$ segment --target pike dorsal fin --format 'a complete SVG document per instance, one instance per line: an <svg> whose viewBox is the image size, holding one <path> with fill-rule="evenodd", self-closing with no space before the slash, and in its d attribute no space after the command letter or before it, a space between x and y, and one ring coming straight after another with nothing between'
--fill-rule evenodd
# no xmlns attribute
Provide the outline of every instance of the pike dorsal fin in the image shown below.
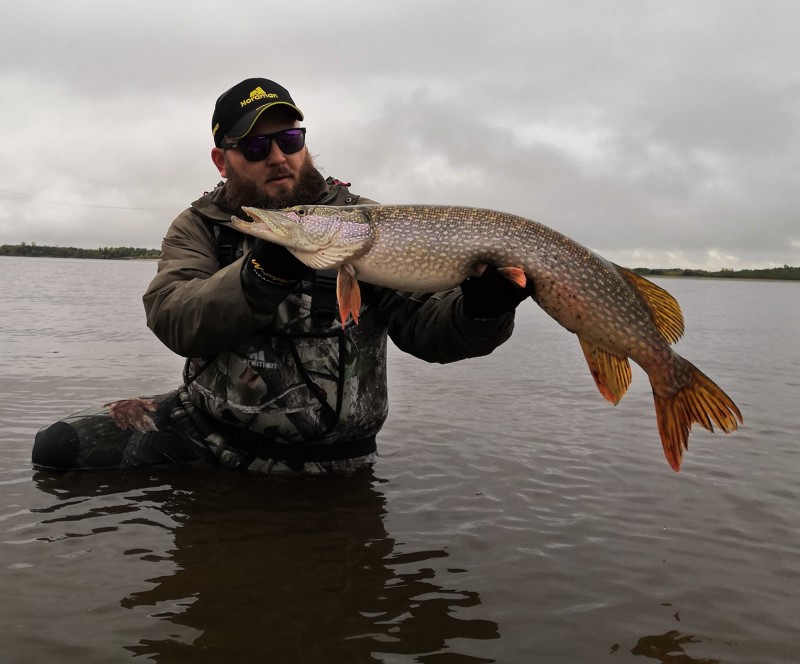
<svg viewBox="0 0 800 664"><path fill-rule="evenodd" d="M650 310L655 326L668 343L674 344L684 335L684 319L679 305L675 298L666 291L647 279L615 264L618 272L629 281L645 302Z"/></svg>
<svg viewBox="0 0 800 664"><path fill-rule="evenodd" d="M579 337L579 341L591 373L600 392L605 399L615 405L619 402L626 392L631 382L631 369L629 361L626 357L611 353Z"/></svg>

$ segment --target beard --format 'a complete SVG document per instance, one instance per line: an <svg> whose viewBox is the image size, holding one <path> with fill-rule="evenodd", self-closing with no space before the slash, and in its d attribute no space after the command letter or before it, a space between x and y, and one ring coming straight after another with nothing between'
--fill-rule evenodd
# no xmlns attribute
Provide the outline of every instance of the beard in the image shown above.
<svg viewBox="0 0 800 664"><path fill-rule="evenodd" d="M325 179L316 168L310 155L307 151L299 172L297 183L294 188L281 195L274 196L264 193L259 185L243 178L231 165L226 158L227 180L225 186L224 199L228 207L233 210L238 210L243 206L254 207L264 209L279 209L314 202L325 190Z"/></svg>

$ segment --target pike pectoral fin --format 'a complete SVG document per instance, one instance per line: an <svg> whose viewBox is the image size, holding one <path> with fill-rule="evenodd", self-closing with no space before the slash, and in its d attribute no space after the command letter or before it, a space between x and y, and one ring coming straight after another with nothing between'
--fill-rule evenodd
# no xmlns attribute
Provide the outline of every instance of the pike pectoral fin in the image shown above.
<svg viewBox="0 0 800 664"><path fill-rule="evenodd" d="M672 295L647 279L627 269L614 265L618 272L629 281L645 302L649 308L656 327L669 344L675 344L684 334L684 320L679 304Z"/></svg>
<svg viewBox="0 0 800 664"><path fill-rule="evenodd" d="M631 382L631 367L627 357L613 354L579 337L580 344L594 380L602 396L611 403L615 405L619 402L626 392Z"/></svg>
<svg viewBox="0 0 800 664"><path fill-rule="evenodd" d="M498 268L498 272L502 274L505 278L509 280L520 288L524 288L527 284L527 278L522 268L516 267L502 267Z"/></svg>
<svg viewBox="0 0 800 664"><path fill-rule="evenodd" d="M355 268L349 264L342 264L339 268L337 280L337 299L339 307L340 318L343 328L347 320L348 315L352 315L354 321L358 323L359 314L361 306L361 299L360 290L356 276Z"/></svg>
<svg viewBox="0 0 800 664"><path fill-rule="evenodd" d="M352 257L355 252L352 247L342 246L330 246L317 249L316 251L303 251L290 249L294 255L304 263L317 270L330 269L342 264L342 262Z"/></svg>
<svg viewBox="0 0 800 664"><path fill-rule="evenodd" d="M729 396L709 378L698 369L684 360L690 368L690 379L687 384L670 397L661 397L654 391L654 398L659 432L666 459L675 472L679 471L684 450L688 449L688 437L693 423L698 423L712 433L715 425L728 434L738 429L738 425L743 423L741 412Z"/></svg>

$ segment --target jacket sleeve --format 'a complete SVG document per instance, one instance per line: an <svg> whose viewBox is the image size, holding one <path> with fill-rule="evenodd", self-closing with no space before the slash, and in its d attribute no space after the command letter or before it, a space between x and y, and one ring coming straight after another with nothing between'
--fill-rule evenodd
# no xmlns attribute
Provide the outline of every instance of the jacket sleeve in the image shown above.
<svg viewBox="0 0 800 664"><path fill-rule="evenodd" d="M271 322L276 308L289 295L286 290L277 288L267 290L259 296L259 305L257 311L246 298L241 281L243 257L220 270L212 226L190 209L178 216L172 224L162 244L162 257L158 265L158 270L143 297L148 326L164 344L174 352L185 357L200 357L213 355L225 348L234 347Z"/></svg>
<svg viewBox="0 0 800 664"><path fill-rule="evenodd" d="M418 293L405 293L375 288L373 295L380 315L386 323L389 336L398 348L428 362L446 363L489 354L511 336L514 324L514 312L492 320L472 320L463 315L461 290L457 288L439 293L428 294Z"/></svg>

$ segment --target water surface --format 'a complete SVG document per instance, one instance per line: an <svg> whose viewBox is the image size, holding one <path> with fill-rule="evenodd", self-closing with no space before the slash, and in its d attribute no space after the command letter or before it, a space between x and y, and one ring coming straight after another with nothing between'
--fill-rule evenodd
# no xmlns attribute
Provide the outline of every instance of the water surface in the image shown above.
<svg viewBox="0 0 800 664"><path fill-rule="evenodd" d="M381 459L373 472L353 477L291 480L248 476L207 466L59 475L33 470L28 459L35 430L75 410L125 397L158 393L176 387L182 363L146 329L140 298L156 263L0 257L0 572L0 662L67 662L186 661L615 663L634 662L775 664L799 662L800 523L798 434L800 391L800 285L793 283L675 279L659 281L682 302L688 333L677 349L722 385L741 407L747 426L732 436L696 432L679 475L663 459L646 375L635 367L632 389L615 409L598 395L576 340L530 303L521 309L514 338L490 357L446 366L430 365L390 350L390 418L379 440Z"/></svg>

